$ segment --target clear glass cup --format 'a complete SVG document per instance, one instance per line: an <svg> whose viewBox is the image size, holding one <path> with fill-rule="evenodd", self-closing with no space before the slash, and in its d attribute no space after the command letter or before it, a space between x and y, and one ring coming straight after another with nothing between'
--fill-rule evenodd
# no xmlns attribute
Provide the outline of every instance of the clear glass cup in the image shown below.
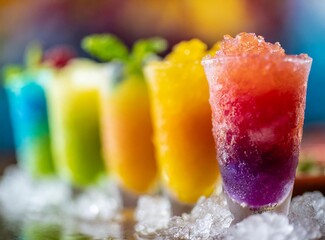
<svg viewBox="0 0 325 240"><path fill-rule="evenodd" d="M209 84L210 90L210 103L212 111L213 132L216 145L218 162L223 181L223 189L227 197L229 206L235 217L235 221L239 221L251 214L258 212L274 211L286 214L289 206L298 160L304 117L307 82L312 60L305 55L293 56L283 56L243 55L245 56L221 57L208 57L202 61Z"/></svg>
<svg viewBox="0 0 325 240"><path fill-rule="evenodd" d="M160 62L152 62L145 67L145 74L148 82L153 120L154 132L154 140L159 166L161 178L164 189L172 200L178 202L180 206L185 205L191 206L196 203L200 196L209 196L215 189L218 182L219 174L213 138L211 130L212 126L211 121L211 111L208 100L209 91L203 68L199 61L162 61Z"/></svg>
<svg viewBox="0 0 325 240"><path fill-rule="evenodd" d="M101 110L102 136L104 148L104 158L112 176L117 182L123 196L124 206L129 207L135 206L137 198L141 194L149 194L157 191L158 174L154 148L152 140L152 127L147 85L141 73L126 73L124 63L112 62L107 65L108 78L103 82L101 89Z"/></svg>
<svg viewBox="0 0 325 240"><path fill-rule="evenodd" d="M5 87L8 98L12 125L14 134L16 153L19 166L26 170L31 176L37 178L52 175L55 173L54 163L53 165L51 148L50 144L51 140L48 121L48 116L46 99L43 85L44 81L47 81L50 73L44 70L27 70L5 79Z"/></svg>
<svg viewBox="0 0 325 240"><path fill-rule="evenodd" d="M77 59L69 62L67 66L57 71L47 85L47 91L50 127L52 135L52 147L54 160L59 176L68 183L77 188L83 188L96 183L101 177L105 175L105 169L102 157L100 135L99 102L99 86L101 81L105 80L105 72L102 65L93 62L89 60Z"/></svg>

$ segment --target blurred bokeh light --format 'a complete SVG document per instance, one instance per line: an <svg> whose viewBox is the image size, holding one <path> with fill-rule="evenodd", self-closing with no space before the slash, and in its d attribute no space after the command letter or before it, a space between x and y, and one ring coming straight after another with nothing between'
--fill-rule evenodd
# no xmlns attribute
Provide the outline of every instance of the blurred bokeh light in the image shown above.
<svg viewBox="0 0 325 240"><path fill-rule="evenodd" d="M207 0L203 1L191 0L164 0L134 0L130 1L108 0L99 0L95 1L81 0L68 1L64 0L27 0L23 1L13 0L0 0L0 67L7 64L22 63L24 50L27 44L32 41L39 41L45 49L58 44L68 44L74 46L82 57L84 53L80 50L80 41L86 34L108 32L115 34L130 45L139 38L158 36L166 38L169 42L170 46L184 39L199 38L210 45L220 39L225 34L234 35L242 31L254 32L264 36L269 41L280 41L288 53L297 54L303 52L309 54L314 60L308 88L306 118L307 126L320 125L325 125L325 96L324 92L325 84L323 70L325 66L325 2L317 0L287 0L283 1L253 0ZM7 151L13 150L13 143L8 113L7 101L2 87L0 87L0 150Z"/></svg>

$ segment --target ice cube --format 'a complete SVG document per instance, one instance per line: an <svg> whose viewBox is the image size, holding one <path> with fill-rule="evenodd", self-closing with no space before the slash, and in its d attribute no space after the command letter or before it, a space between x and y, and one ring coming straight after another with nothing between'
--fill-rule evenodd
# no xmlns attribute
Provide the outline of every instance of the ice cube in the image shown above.
<svg viewBox="0 0 325 240"><path fill-rule="evenodd" d="M325 199L321 194L317 193L307 193L302 196L294 198L291 207L289 217L280 214L268 212L260 214L253 215L234 225L230 226L234 217L229 211L223 195L215 196L208 198L201 198L190 214L184 214L180 217L172 217L169 222L167 227L158 231L156 238L168 240L175 239L217 239L234 240L238 239L249 240L308 240L324 238L323 232L325 219L324 215L325 211Z"/></svg>
<svg viewBox="0 0 325 240"><path fill-rule="evenodd" d="M209 198L201 198L193 209L191 213L191 220L198 219L204 219L206 216L211 215L212 222L210 227L208 224L205 227L210 230L210 236L216 236L220 234L224 229L229 227L233 220L234 219L227 206L226 201L223 194L217 196L213 196ZM196 222L196 226L200 226L197 224Z"/></svg>
<svg viewBox="0 0 325 240"><path fill-rule="evenodd" d="M321 236L325 237L325 199L323 195L319 192L315 192L311 193L306 193L301 196L298 196L293 199L290 206L289 218L290 222L294 225L296 231L300 236L304 236L305 239L317 239L321 237Z"/></svg>
<svg viewBox="0 0 325 240"><path fill-rule="evenodd" d="M70 198L70 189L67 185L55 178L51 178L40 180L34 180L22 170L16 167L10 167L6 169L0 183L0 202L2 209L8 216L21 218L23 216L33 214L31 215L43 214L45 213L50 214L57 213L61 208Z"/></svg>
<svg viewBox="0 0 325 240"><path fill-rule="evenodd" d="M101 220L109 220L117 218L122 207L121 199L113 183L107 183L106 185L104 184L101 186L90 188L86 190L76 197L67 207L66 212L79 219L88 221Z"/></svg>
<svg viewBox="0 0 325 240"><path fill-rule="evenodd" d="M4 211L6 215L13 216L23 214L25 207L26 209L28 199L31 195L31 191L29 181L29 179L26 174L19 169L15 167L9 167L5 171L0 183L0 200L2 211Z"/></svg>
<svg viewBox="0 0 325 240"><path fill-rule="evenodd" d="M110 223L104 222L96 222L94 223L80 223L79 226L79 232L85 234L94 238L95 239L122 239L123 235L122 232L122 226L117 222L108 222Z"/></svg>
<svg viewBox="0 0 325 240"><path fill-rule="evenodd" d="M192 226L190 233L190 236L193 240L193 238L197 239L199 238L203 239L207 239L210 237L213 223L214 223L214 219L212 214L209 213L202 217L197 218Z"/></svg>
<svg viewBox="0 0 325 240"><path fill-rule="evenodd" d="M222 235L224 236L219 236L220 239L231 240L241 239L242 240L301 240L306 239L299 237L295 234L293 225L290 224L286 216L274 213L266 212L264 213L250 216L242 221L231 227Z"/></svg>
<svg viewBox="0 0 325 240"><path fill-rule="evenodd" d="M172 217L168 223L168 227L158 232L159 239L186 239L190 239L191 226L191 222L189 220L190 217L189 214L183 214L183 216L182 217L176 216Z"/></svg>
<svg viewBox="0 0 325 240"><path fill-rule="evenodd" d="M18 219L24 216L29 217L29 215L41 215L45 217L56 214L74 217L85 220L109 220L117 216L121 206L121 201L116 188L113 183L105 183L101 186L86 190L76 197L72 198L71 187L59 180L55 178L33 180L22 170L16 167L9 167L6 171L0 183L0 203L4 212L8 215Z"/></svg>
<svg viewBox="0 0 325 240"><path fill-rule="evenodd" d="M167 198L155 196L143 196L139 198L137 206L134 215L137 222L135 226L135 230L141 235L149 235L155 233L159 229L166 228L171 216L171 205Z"/></svg>
<svg viewBox="0 0 325 240"><path fill-rule="evenodd" d="M87 236L89 237L79 238L82 239L123 239L123 233L121 224L117 222L113 221L93 221L91 222L87 221L83 221L77 220L79 221L67 221L64 227L64 234L67 239L80 239L71 237L77 234L82 234L83 236Z"/></svg>
<svg viewBox="0 0 325 240"><path fill-rule="evenodd" d="M51 180L38 181L38 183L33 183L35 188L32 187L32 193L28 202L29 207L27 207L27 211L31 213L37 214L41 214L46 212L50 213L51 212L56 212L61 211L61 209L71 197L71 192L69 187L64 183L58 180Z"/></svg>
<svg viewBox="0 0 325 240"><path fill-rule="evenodd" d="M195 206L190 214L184 214L180 217L172 217L168 224L168 227L164 229L159 232L160 239L212 239L217 237L227 229L230 225L233 220L233 216L228 209L223 194L218 196L214 196L207 198L202 197Z"/></svg>

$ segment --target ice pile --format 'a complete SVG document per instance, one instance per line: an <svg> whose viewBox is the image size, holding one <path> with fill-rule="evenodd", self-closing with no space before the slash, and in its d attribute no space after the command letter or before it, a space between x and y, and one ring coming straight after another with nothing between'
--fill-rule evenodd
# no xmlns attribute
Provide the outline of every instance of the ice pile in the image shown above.
<svg viewBox="0 0 325 240"><path fill-rule="evenodd" d="M34 181L23 171L16 167L8 167L0 183L0 205L3 212L8 216L20 218L28 214L33 215L43 214L46 212L49 214L56 214L64 203L68 202L71 196L71 192L67 185L55 179L47 179L43 181Z"/></svg>
<svg viewBox="0 0 325 240"><path fill-rule="evenodd" d="M73 222L68 222L66 226L64 226L64 234L65 238L60 238L63 239L123 239L123 230L122 225L118 222L110 222L96 221L92 222L86 221L71 221ZM76 235L77 232L77 237Z"/></svg>
<svg viewBox="0 0 325 240"><path fill-rule="evenodd" d="M251 240L255 239L262 240L290 240L307 239L305 238L298 238L293 226L289 222L288 218L282 215L267 212L258 215L254 215L247 218L242 221L231 227L224 233L218 239L233 240L239 239L246 240Z"/></svg>
<svg viewBox="0 0 325 240"><path fill-rule="evenodd" d="M170 204L168 208L162 207L162 203L159 208L156 200L148 197L140 198L138 207L135 213L141 212L142 216L147 216L148 214L152 214L150 218L147 222L151 224L150 228L151 239L154 232L157 239L207 239L211 236L217 236L227 228L229 227L233 219L233 217L229 210L225 208L225 199L220 195L218 196L214 196L210 198L201 198L190 214L183 214L180 218L178 215L166 220L166 216L170 214ZM141 221L136 226L135 230L142 236L148 235L148 228L142 227L143 223ZM150 204L154 208L149 208ZM168 214L166 214L167 208L168 210ZM152 225L156 223L156 226Z"/></svg>
<svg viewBox="0 0 325 240"><path fill-rule="evenodd" d="M169 200L163 197L153 196L155 197L148 196L144 196L139 199L134 215L135 220L138 222L135 226L135 230L142 235L149 236L147 235L154 234L158 230L167 227L169 220L171 216L171 205Z"/></svg>
<svg viewBox="0 0 325 240"><path fill-rule="evenodd" d="M167 240L176 239L211 239L234 240L238 239L247 240L304 240L325 239L325 198L320 192L312 192L294 198L291 204L289 216L287 217L283 215L268 212L261 214L251 216L236 224L232 225L233 217L227 207L226 201L222 195L214 196L207 198L201 198L190 214L184 214L180 217L171 217L166 227L161 228L162 224L159 222L161 209L156 207L156 218L152 217L152 223L158 223L158 226L150 226L154 229L155 239ZM136 230L144 240L147 232L137 227ZM146 205L154 204L153 200L147 199ZM142 211L149 209L143 207ZM153 239L151 231L150 239ZM148 211L152 212L152 208Z"/></svg>
<svg viewBox="0 0 325 240"><path fill-rule="evenodd" d="M249 240L302 240L325 239L325 198L320 192L312 192L296 197L292 200L288 217L270 212L251 216L239 223L232 225L233 217L228 209L225 198L222 194L200 199L190 214L171 217L171 204L166 198L145 196L140 198L134 216L136 221L135 230L140 239L215 239L234 240L238 239ZM64 232L70 233L77 232L96 237L96 239L105 239L108 235L119 239L123 234L122 225L118 222L121 208L121 201L116 186L111 183L104 182L99 186L82 192L76 195L72 194L71 188L57 179L50 179L39 181L34 181L22 171L14 166L7 169L0 183L0 201L1 213L7 217L22 220L27 217L40 220L45 223L46 219L60 226Z"/></svg>
<svg viewBox="0 0 325 240"><path fill-rule="evenodd" d="M34 180L22 170L16 167L9 167L6 170L0 182L0 204L1 212L14 220L39 216L51 218L57 218L62 219L62 217L67 220L73 218L85 221L107 221L117 217L122 205L117 188L111 181L103 181L102 184L94 188L82 191L78 194L74 194L70 186L55 178L51 178L39 180Z"/></svg>
<svg viewBox="0 0 325 240"><path fill-rule="evenodd" d="M91 188L82 193L78 196L69 204L68 204L65 212L67 212L71 215L79 219L90 221L105 221L115 219L119 217L119 213L122 207L122 202L118 193L117 187L109 183L95 188Z"/></svg>
<svg viewBox="0 0 325 240"><path fill-rule="evenodd" d="M159 235L164 236L163 239L173 239L177 238L184 239L207 239L211 236L217 236L230 226L231 222L233 221L233 217L229 210L225 208L225 200L222 195L217 196L213 196L210 198L201 198L190 214L184 214L180 217L174 216L170 221L167 229L162 231Z"/></svg>
<svg viewBox="0 0 325 240"><path fill-rule="evenodd" d="M301 196L297 196L292 200L291 205L290 211L288 216L290 221L294 226L297 232L300 236L304 236L306 240L307 239L317 239L322 236L325 240L325 199L323 195L319 192L315 192L311 193L306 193Z"/></svg>

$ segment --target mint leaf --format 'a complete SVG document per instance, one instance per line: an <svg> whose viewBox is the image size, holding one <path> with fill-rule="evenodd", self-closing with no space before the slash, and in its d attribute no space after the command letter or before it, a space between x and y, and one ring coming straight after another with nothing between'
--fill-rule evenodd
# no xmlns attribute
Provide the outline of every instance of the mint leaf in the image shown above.
<svg viewBox="0 0 325 240"><path fill-rule="evenodd" d="M94 34L84 38L81 44L82 48L91 55L104 62L117 61L124 64L123 70L123 74L130 75L136 75L143 76L142 68L145 61L154 58L155 54L164 51L167 47L167 43L165 39L159 38L154 38L139 40L134 44L131 52L129 53L128 49L124 43L120 39L115 36L111 34Z"/></svg>
<svg viewBox="0 0 325 240"><path fill-rule="evenodd" d="M36 42L32 42L26 47L25 54L25 62L26 68L34 68L38 66L41 63L42 59L42 49L40 44Z"/></svg>
<svg viewBox="0 0 325 240"><path fill-rule="evenodd" d="M84 50L92 56L98 58L99 60L107 62L113 60L117 60L126 61L128 57L128 50L124 43L119 39L113 35L109 34L95 34L88 36L83 39L81 45Z"/></svg>
<svg viewBox="0 0 325 240"><path fill-rule="evenodd" d="M127 73L132 74L143 75L142 68L143 65L146 60L153 57L157 53L159 53L165 51L167 47L167 41L164 39L160 38L156 37L158 38L142 39L137 41L133 46L127 68Z"/></svg>
<svg viewBox="0 0 325 240"><path fill-rule="evenodd" d="M142 62L144 61L146 57L153 54L162 52L166 50L167 46L167 41L164 39L156 37L157 38L144 39L138 40L134 45L131 54L131 59L136 62Z"/></svg>

